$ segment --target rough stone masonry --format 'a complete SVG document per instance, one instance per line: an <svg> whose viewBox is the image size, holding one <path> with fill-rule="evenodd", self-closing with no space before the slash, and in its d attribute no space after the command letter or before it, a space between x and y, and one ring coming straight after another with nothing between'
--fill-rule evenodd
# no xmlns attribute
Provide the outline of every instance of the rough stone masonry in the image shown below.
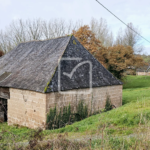
<svg viewBox="0 0 150 150"><path fill-rule="evenodd" d="M57 106L57 108L62 108L60 107L71 105L71 108L72 112L76 112L76 107L78 103L80 100L84 100L85 104L88 105L88 110L93 112L95 111L102 110L105 106L107 95L109 95L111 100L111 103L117 107L120 107L122 104L122 85L117 85L113 86L110 86L93 88L93 92L90 94L78 94L79 90L73 90L77 92L77 94L73 95L69 94L61 94L57 92L46 94L24 90L10 88L10 98L8 101L8 123L9 125L18 124L22 126L26 126L30 128L39 128L37 127L45 128L47 113L49 112L50 108L55 108L53 107ZM82 89L82 91L86 91L89 89Z"/></svg>

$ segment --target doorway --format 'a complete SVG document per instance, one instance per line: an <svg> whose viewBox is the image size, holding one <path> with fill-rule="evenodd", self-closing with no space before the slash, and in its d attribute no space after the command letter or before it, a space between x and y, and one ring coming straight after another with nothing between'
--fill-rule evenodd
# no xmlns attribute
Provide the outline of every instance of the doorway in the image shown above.
<svg viewBox="0 0 150 150"><path fill-rule="evenodd" d="M7 99L0 98L0 122L7 122Z"/></svg>

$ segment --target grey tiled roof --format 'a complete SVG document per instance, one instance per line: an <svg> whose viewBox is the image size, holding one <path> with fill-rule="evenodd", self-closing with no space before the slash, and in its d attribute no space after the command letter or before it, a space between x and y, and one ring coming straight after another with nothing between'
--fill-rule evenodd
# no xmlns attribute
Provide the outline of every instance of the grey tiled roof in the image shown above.
<svg viewBox="0 0 150 150"><path fill-rule="evenodd" d="M23 43L21 43L15 48L0 58L0 80L0 87L10 87L20 89L24 89L34 91L43 92L41 93L47 92L58 91L58 65L59 59L68 57L70 58L75 57L75 58L79 57L83 60L80 61L91 61L93 67L92 70L93 79L92 82L93 87L109 86L114 85L119 85L123 83L118 80L98 62L82 45L78 42L74 36L65 36L67 37L62 37L54 39L42 41L34 41ZM62 85L61 86L61 90L67 90L81 88L89 88L89 67L86 63L85 65L79 67L70 80L68 80L68 77L61 74ZM64 72L70 73L71 71L79 62L75 61L61 61L61 71Z"/></svg>

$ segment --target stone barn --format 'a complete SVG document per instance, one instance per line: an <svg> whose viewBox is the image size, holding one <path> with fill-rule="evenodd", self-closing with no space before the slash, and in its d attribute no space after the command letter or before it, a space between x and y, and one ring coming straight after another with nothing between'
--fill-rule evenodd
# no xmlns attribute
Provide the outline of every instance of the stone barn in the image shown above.
<svg viewBox="0 0 150 150"><path fill-rule="evenodd" d="M64 37L42 41L33 41L21 43L15 48L5 55L0 58L0 117L2 121L7 121L9 125L17 124L23 126L31 128L43 127L46 122L47 113L49 112L50 108L54 108L55 106L59 109L70 104L73 113L76 111L76 107L79 101L83 100L88 107L88 109L92 112L99 110L104 109L106 102L107 95L109 95L112 104L116 107L122 106L122 83L117 79L96 60L79 42L74 36L66 36Z"/></svg>
<svg viewBox="0 0 150 150"><path fill-rule="evenodd" d="M141 76L150 76L150 64L148 65L146 65L141 67L136 70L136 75Z"/></svg>

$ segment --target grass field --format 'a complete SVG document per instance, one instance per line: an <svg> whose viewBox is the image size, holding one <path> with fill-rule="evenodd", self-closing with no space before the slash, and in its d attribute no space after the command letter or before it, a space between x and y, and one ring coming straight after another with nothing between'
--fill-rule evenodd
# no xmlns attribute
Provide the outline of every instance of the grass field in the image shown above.
<svg viewBox="0 0 150 150"><path fill-rule="evenodd" d="M92 141L93 149L102 144L102 139L104 136L103 134L105 133L105 137L110 145L117 147L116 146L120 143L124 142L124 147L128 148L135 144L139 135L139 138L141 133L145 135L149 134L150 117L150 77L140 76L128 76L122 81L124 82L123 93L123 106L119 108L106 112L96 115L90 117L81 121L57 130L49 130L43 131L45 138L49 138L51 136L55 137L59 134L68 133L69 139L81 139L85 137L93 136L97 136L98 139ZM14 127L10 127L5 123L0 124L0 131L8 131L4 135L2 142L6 140L11 141L12 136L10 133L16 135L15 141L23 141L28 139L30 134L32 130L31 129ZM95 141L99 139L101 142ZM97 143L96 145L95 147L95 143ZM145 139L142 140L146 141ZM124 136L124 141L123 139Z"/></svg>

